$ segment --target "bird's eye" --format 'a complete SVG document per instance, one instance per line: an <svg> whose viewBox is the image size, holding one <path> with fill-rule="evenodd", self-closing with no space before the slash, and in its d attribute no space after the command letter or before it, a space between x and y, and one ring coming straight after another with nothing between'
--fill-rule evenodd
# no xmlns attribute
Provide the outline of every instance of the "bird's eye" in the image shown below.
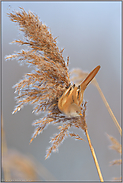
<svg viewBox="0 0 123 183"><path fill-rule="evenodd" d="M81 116L82 116L81 112L77 111L75 112L80 115Z"/></svg>

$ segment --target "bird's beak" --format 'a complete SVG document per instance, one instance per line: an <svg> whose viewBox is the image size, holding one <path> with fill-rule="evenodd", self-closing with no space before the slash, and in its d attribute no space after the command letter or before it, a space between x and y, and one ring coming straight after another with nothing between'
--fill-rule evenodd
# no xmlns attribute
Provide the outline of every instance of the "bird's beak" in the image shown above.
<svg viewBox="0 0 123 183"><path fill-rule="evenodd" d="M83 116L81 113L80 116Z"/></svg>

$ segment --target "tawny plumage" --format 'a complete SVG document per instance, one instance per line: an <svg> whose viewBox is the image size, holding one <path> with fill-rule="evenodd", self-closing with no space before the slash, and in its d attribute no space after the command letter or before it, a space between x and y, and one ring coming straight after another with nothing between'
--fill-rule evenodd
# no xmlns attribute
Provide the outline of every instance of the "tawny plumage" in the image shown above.
<svg viewBox="0 0 123 183"><path fill-rule="evenodd" d="M70 86L63 94L59 99L58 104L58 106L59 110L63 113L68 117L75 117L83 115L81 113L81 107L80 107L83 101L83 95L85 90L88 85L92 80L95 76L99 70L100 68L100 66L97 66L96 68L91 71L85 79L78 87L74 85Z"/></svg>

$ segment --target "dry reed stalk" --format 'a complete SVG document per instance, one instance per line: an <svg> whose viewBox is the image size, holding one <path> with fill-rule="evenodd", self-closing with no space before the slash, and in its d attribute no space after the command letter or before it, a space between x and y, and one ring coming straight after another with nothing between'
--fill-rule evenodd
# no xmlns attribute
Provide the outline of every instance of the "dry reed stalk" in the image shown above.
<svg viewBox="0 0 123 183"><path fill-rule="evenodd" d="M114 122L114 123L118 130L121 136L122 136L122 130L114 114L113 113L113 112L110 107L101 89L99 86L98 82L95 80L95 84L100 94L107 109Z"/></svg>
<svg viewBox="0 0 123 183"><path fill-rule="evenodd" d="M16 40L13 42L23 45L28 45L28 51L23 50L13 55L6 56L6 59L17 59L20 63L24 62L30 66L33 66L34 71L25 75L23 79L14 86L15 91L18 95L16 98L18 104L13 112L14 113L20 110L26 103L35 104L33 112L37 113L46 111L46 116L36 121L32 124L37 127L34 132L34 133L30 142L39 134L50 124L57 124L60 132L53 137L50 141L51 145L47 151L46 160L50 155L52 151L57 151L59 146L64 140L68 136L73 137L79 140L83 140L79 135L69 131L70 127L75 127L81 129L85 131L90 144L89 137L87 133L87 127L85 117L86 106L87 102L83 103L81 107L82 113L82 117L73 117L69 118L59 111L58 106L58 100L60 97L69 86L71 84L69 76L69 70L68 66L69 62L69 56L65 62L62 55L63 50L59 50L57 46L56 38L53 37L48 27L41 22L39 20L37 15L35 15L31 12L26 13L24 9L20 8L21 12L13 12L8 14L12 22L16 22L20 25L20 30L23 32L26 39L24 41L20 40ZM99 176L101 180L103 180L100 172ZM94 156L94 151L92 151L92 155ZM97 161L95 162L96 166L97 166ZM99 172L99 165L98 170Z"/></svg>
<svg viewBox="0 0 123 183"><path fill-rule="evenodd" d="M100 168L98 163L94 149L91 143L91 142L87 129L85 129L86 136L88 141L91 152L93 157L96 168L101 182L104 182Z"/></svg>

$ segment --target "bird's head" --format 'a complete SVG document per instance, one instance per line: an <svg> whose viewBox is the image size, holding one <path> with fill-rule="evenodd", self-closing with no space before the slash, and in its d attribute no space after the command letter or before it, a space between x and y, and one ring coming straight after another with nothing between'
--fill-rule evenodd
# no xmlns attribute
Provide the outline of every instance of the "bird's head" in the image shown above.
<svg viewBox="0 0 123 183"><path fill-rule="evenodd" d="M80 105L79 107L77 104L73 103L69 106L69 109L67 115L67 116L72 117L77 117L82 116Z"/></svg>

